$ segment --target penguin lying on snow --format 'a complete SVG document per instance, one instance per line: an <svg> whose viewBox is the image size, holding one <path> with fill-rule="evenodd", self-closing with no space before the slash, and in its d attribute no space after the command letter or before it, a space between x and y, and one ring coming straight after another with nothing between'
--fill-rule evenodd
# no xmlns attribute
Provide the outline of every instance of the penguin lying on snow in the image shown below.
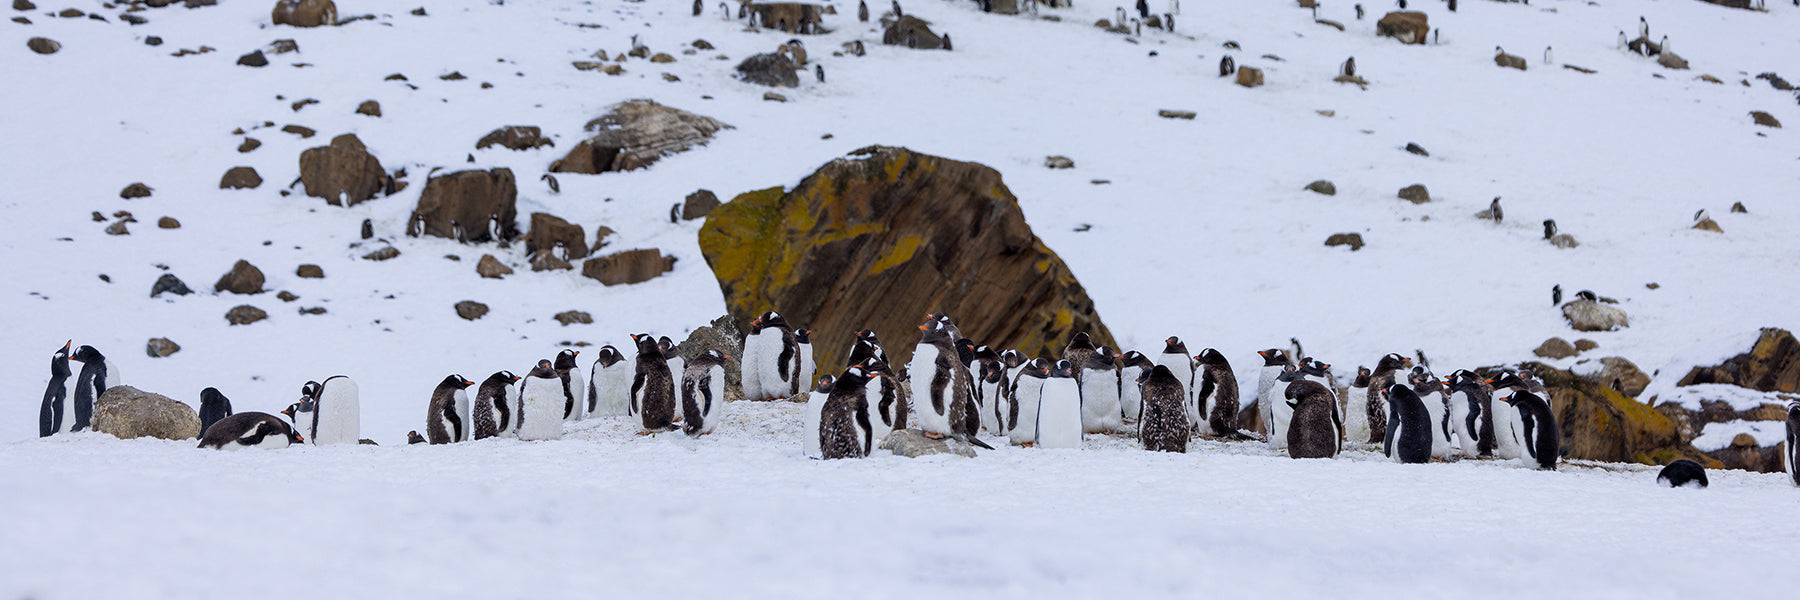
<svg viewBox="0 0 1800 600"><path fill-rule="evenodd" d="M289 424L274 416L259 412L248 412L225 417L205 430L197 447L225 450L237 450L249 448L279 449L305 441Z"/></svg>

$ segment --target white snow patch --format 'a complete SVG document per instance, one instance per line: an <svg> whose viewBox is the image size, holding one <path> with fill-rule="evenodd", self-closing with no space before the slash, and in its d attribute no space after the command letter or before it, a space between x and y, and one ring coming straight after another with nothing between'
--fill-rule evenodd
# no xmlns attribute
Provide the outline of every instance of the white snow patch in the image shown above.
<svg viewBox="0 0 1800 600"><path fill-rule="evenodd" d="M1744 421L1740 420L1720 423L1710 423L1706 425L1701 435L1695 438L1692 443L1695 448L1703 452L1712 452L1730 446L1736 435L1749 433L1755 440L1758 446L1769 447L1785 442L1786 432L1786 421Z"/></svg>

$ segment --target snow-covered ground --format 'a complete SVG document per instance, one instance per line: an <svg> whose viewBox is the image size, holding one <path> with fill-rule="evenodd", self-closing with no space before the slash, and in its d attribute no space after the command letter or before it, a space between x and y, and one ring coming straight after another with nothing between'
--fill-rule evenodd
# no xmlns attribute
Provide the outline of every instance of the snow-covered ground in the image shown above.
<svg viewBox="0 0 1800 600"><path fill-rule="evenodd" d="M897 145L999 168L1038 234L1067 261L1124 347L1151 350L1170 333L1226 352L1249 384L1257 351L1299 336L1310 352L1346 370L1390 352L1424 348L1439 370L1524 360L1545 337L1587 338L1663 377L1746 350L1760 326L1800 327L1794 292L1800 107L1754 75L1770 70L1800 80L1800 8L1773 1L1765 14L1686 1L1423 4L1443 43L1410 47L1372 35L1378 11L1357 22L1350 3L1326 3L1319 15L1350 26L1340 33L1287 2L1185 2L1176 34L1148 31L1134 41L1090 27L1114 7L1080 2L1057 22L979 13L970 2L914 0L904 7L955 37L954 53L887 48L847 3L806 46L828 75L765 103L762 88L732 80L730 67L793 36L689 14L688 2L438 1L431 3L343 0L340 14L378 17L337 28L268 27L268 1L148 10L135 28L94 0L39 0L28 25L0 22L6 235L0 237L6 331L0 370L15 386L0 401L0 597L221 596L273 580L272 596L377 594L706 593L912 595L922 591L1190 596L1234 592L1368 596L1384 588L1481 598L1526 592L1659 597L1788 589L1799 579L1780 563L1797 531L1777 518L1796 493L1780 476L1714 472L1709 491L1656 489L1651 472L1574 467L1543 474L1493 462L1406 467L1367 460L1287 461L1246 445L1203 444L1187 456L1145 455L1119 440L1090 439L1090 452L997 451L978 458L815 463L800 458L791 406L747 407L706 440L636 438L620 423L583 424L569 442L403 448L439 379L523 369L567 342L623 344L632 331L678 336L725 311L694 238L700 222L667 223L668 207L699 187L722 196L795 182L826 161L868 144ZM242 410L276 411L295 400L302 382L345 373L361 384L364 434L385 446L238 454L196 453L186 443L33 437L47 356L69 338L107 351L131 385L196 404L200 389L217 386ZM521 252L399 236L431 169L499 166L518 175L521 228L535 210L618 231L607 251L654 246L681 259L672 273L640 285L606 288L573 272L530 273ZM610 104L640 96L731 123L712 143L639 172L561 177L557 195L537 179ZM354 131L386 167L412 173L405 192L347 209L279 191L296 178L298 152ZM1620 298L1633 326L1611 333L1572 333L1548 300L1551 285ZM1674 72L1615 48L1618 29L1634 32L1640 14L1694 69ZM479 136L507 124L540 125L558 146L535 151L473 150ZM674 64L629 60L618 78L571 68L598 50L621 54L634 34ZM263 269L270 292L252 297L211 294L211 284L241 257ZM362 261L357 230L365 217L404 254L388 262ZM1215 76L1222 55L1266 70L1268 85L1247 90ZM301 47L259 70L235 65L236 58L284 37ZM217 190L218 177L235 165L255 166L266 182L258 190ZM90 212L133 212L131 236L105 236ZM480 255L493 252L520 271L498 282L474 275ZM165 266L200 293L146 298ZM244 302L270 311L264 323L229 328L221 315ZM1546 217L1583 244L1559 251L1538 239ZM144 340L168 336L184 348L171 358L146 358ZM1369 242L1360 252L1322 246L1327 235L1355 231ZM1525 73L1493 66L1494 45L1531 60ZM1418 207L1393 196L1410 183L1427 184L1435 201ZM1329 81L1351 55L1369 90ZM570 308L592 312L595 324L561 327L549 317ZM451 309L461 299L489 304L486 318L464 322ZM1699 208L1720 222L1724 235L1687 229ZM70 6L106 15L110 23L45 15ZM118 190L138 180L156 189L152 198L119 200ZM1502 195L1504 225L1471 218ZM31 35L63 43L53 56L24 49ZM1592 76L1541 63L1546 44L1558 61L1597 70ZM1748 111L1767 110L1789 128L1753 126ZM830 56L841 43L861 39L868 57ZM1337 183L1333 198L1301 190L1316 178ZM1048 154L1071 156L1075 170L1045 170ZM1161 108L1196 110L1194 121L1158 119ZM319 130L306 141L278 130L289 122ZM296 278L301 263L322 265L324 280ZM380 119L352 112L370 98L382 104ZM240 155L238 127L263 146ZM718 50L681 53L696 38Z"/></svg>

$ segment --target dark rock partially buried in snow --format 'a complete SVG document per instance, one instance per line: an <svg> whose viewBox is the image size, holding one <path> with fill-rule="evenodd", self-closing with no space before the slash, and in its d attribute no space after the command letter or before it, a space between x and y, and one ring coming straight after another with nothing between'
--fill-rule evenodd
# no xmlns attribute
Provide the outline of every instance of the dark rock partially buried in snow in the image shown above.
<svg viewBox="0 0 1800 600"><path fill-rule="evenodd" d="M238 166L230 169L223 175L219 185L220 189L253 189L260 186L263 180L254 168L247 166Z"/></svg>
<svg viewBox="0 0 1800 600"><path fill-rule="evenodd" d="M486 315L489 311L488 305L478 302L465 300L455 304L455 310L458 316L466 320L476 320Z"/></svg>
<svg viewBox="0 0 1800 600"><path fill-rule="evenodd" d="M541 128L537 126L508 125L494 130L483 136L476 144L476 149L484 149L497 145L508 149L517 151L530 150L547 146L554 147L554 142L542 136Z"/></svg>
<svg viewBox="0 0 1800 600"><path fill-rule="evenodd" d="M381 107L378 101L372 100L361 102L355 112L358 114L374 117L382 117L382 112Z"/></svg>
<svg viewBox="0 0 1800 600"><path fill-rule="evenodd" d="M895 430L879 443L878 448L892 451L894 455L910 458L942 454L952 454L975 459L977 453L972 445L953 438L932 439L916 429Z"/></svg>
<svg viewBox="0 0 1800 600"><path fill-rule="evenodd" d="M773 53L764 53L751 56L740 62L736 69L740 79L748 83L773 87L798 87L800 81L794 63L784 55Z"/></svg>
<svg viewBox="0 0 1800 600"><path fill-rule="evenodd" d="M329 144L304 150L299 157L300 180L308 196L325 199L330 204L336 206L352 206L372 199L383 191L386 174L379 160L374 157L355 134L343 134L333 138Z"/></svg>
<svg viewBox="0 0 1800 600"><path fill-rule="evenodd" d="M167 357L181 350L181 348L178 344L167 338L153 338L147 341L146 351L149 357L154 358L160 358Z"/></svg>
<svg viewBox="0 0 1800 600"><path fill-rule="evenodd" d="M165 273L157 279L153 286L149 295L153 298L163 293L171 293L175 295L187 295L192 293L192 290L182 281L178 277L171 273Z"/></svg>
<svg viewBox="0 0 1800 600"><path fill-rule="evenodd" d="M662 105L647 99L636 99L614 105L606 115L587 123L585 130L593 136L579 143L563 158L551 163L551 172L591 174L647 168L663 157L705 145L718 131L732 127L717 120Z"/></svg>
<svg viewBox="0 0 1800 600"><path fill-rule="evenodd" d="M27 42L27 47L32 51L39 54L46 55L53 54L59 51L61 47L60 43L50 39L41 37L32 37Z"/></svg>
<svg viewBox="0 0 1800 600"><path fill-rule="evenodd" d="M464 227L464 233L470 244L491 241L488 225L492 216L498 216L508 239L516 238L516 212L517 188L513 173L508 167L488 170L469 170L437 175L428 179L412 218L423 216L425 221L425 235L454 239L452 221Z"/></svg>
<svg viewBox="0 0 1800 600"><path fill-rule="evenodd" d="M1352 232L1347 233L1339 233L1329 236L1325 243L1327 247L1342 246L1349 246L1352 251L1357 251L1365 245L1362 237L1360 233Z"/></svg>
<svg viewBox="0 0 1800 600"><path fill-rule="evenodd" d="M722 203L711 190L701 189L687 196L682 204L680 220L693 220L703 218L709 214Z"/></svg>
<svg viewBox="0 0 1800 600"><path fill-rule="evenodd" d="M126 384L107 389L94 403L93 423L94 430L113 435L121 439L148 437L167 440L196 439L200 434L200 421L196 412L188 405L158 394L141 391Z"/></svg>
<svg viewBox="0 0 1800 600"><path fill-rule="evenodd" d="M1554 337L1547 340L1532 352L1536 356L1548 359L1560 359L1572 357L1578 353L1575 347L1567 341L1559 337Z"/></svg>
<svg viewBox="0 0 1800 600"><path fill-rule="evenodd" d="M588 250L584 229L561 218L547 213L538 212L531 215L530 228L525 238L527 256L533 256L541 252L554 252L559 245L567 250L567 260L578 260L587 256Z"/></svg>
<svg viewBox="0 0 1800 600"><path fill-rule="evenodd" d="M1158 114L1161 118L1175 119L1192 120L1196 118L1198 114L1194 111L1167 109L1159 109Z"/></svg>
<svg viewBox="0 0 1800 600"><path fill-rule="evenodd" d="M1378 36L1391 37L1405 44L1421 45L1425 43L1431 31L1426 13L1413 11L1397 11L1388 13L1379 20L1376 27Z"/></svg>
<svg viewBox="0 0 1800 600"><path fill-rule="evenodd" d="M1431 198L1427 189L1423 184L1414 184L1401 189L1397 194L1398 198L1417 204L1421 204L1430 202Z"/></svg>
<svg viewBox="0 0 1800 600"><path fill-rule="evenodd" d="M930 23L911 15L904 15L896 20L890 13L883 16L881 20L884 27L882 44L909 47L909 39L913 40L910 48L926 50L935 50L944 48L942 38L930 30Z"/></svg>
<svg viewBox="0 0 1800 600"><path fill-rule="evenodd" d="M268 65L269 61L261 50L257 50L250 53L240 56L236 63L237 65L260 68Z"/></svg>
<svg viewBox="0 0 1800 600"><path fill-rule="evenodd" d="M1047 156L1044 164L1046 168L1053 169L1071 169L1075 167L1074 161L1068 157L1059 155Z"/></svg>
<svg viewBox="0 0 1800 600"><path fill-rule="evenodd" d="M1766 392L1800 393L1800 342L1788 330L1777 328L1766 328L1761 330L1758 338L1747 351L1726 360L1715 366L1693 368L1678 382L1678 386L1715 383L1733 385Z"/></svg>
<svg viewBox="0 0 1800 600"><path fill-rule="evenodd" d="M314 264L302 264L297 267L296 272L296 276L302 278L308 278L317 279L324 278L324 273L321 266Z"/></svg>
<svg viewBox="0 0 1800 600"><path fill-rule="evenodd" d="M130 199L148 197L152 195L153 189L141 182L137 182L129 185L122 189L120 193L120 198L125 199Z"/></svg>
<svg viewBox="0 0 1800 600"><path fill-rule="evenodd" d="M304 28L336 25L338 21L337 8L332 0L277 0L271 12L271 18L274 25L287 25Z"/></svg>
<svg viewBox="0 0 1800 600"><path fill-rule="evenodd" d="M225 316L229 324L235 326L252 324L267 318L267 313L261 309L250 305L240 305L229 310Z"/></svg>
<svg viewBox="0 0 1800 600"><path fill-rule="evenodd" d="M363 255L362 259L373 261L384 261L396 258L401 254L399 250L391 246L387 246Z"/></svg>
<svg viewBox="0 0 1800 600"><path fill-rule="evenodd" d="M215 292L225 292L244 295L258 294L264 291L265 278L261 270L245 260L240 259L234 263L232 269L218 280L215 285Z"/></svg>
<svg viewBox="0 0 1800 600"><path fill-rule="evenodd" d="M1323 195L1330 196L1334 196L1336 192L1335 184L1327 180L1317 180L1307 185L1304 189Z"/></svg>
<svg viewBox="0 0 1800 600"><path fill-rule="evenodd" d="M1753 120L1754 124L1761 126L1775 128L1781 128L1780 122L1774 117L1768 113L1763 111L1753 111L1749 113Z"/></svg>
<svg viewBox="0 0 1800 600"><path fill-rule="evenodd" d="M577 310L570 310L556 314L553 318L563 326L567 326L573 324L591 324L593 320L590 314L586 312Z"/></svg>

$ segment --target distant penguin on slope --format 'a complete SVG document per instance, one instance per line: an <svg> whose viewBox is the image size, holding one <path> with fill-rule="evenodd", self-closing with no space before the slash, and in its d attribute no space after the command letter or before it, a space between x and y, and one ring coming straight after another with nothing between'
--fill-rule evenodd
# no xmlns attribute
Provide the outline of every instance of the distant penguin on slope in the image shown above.
<svg viewBox="0 0 1800 600"><path fill-rule="evenodd" d="M1122 382L1121 391L1121 406L1122 420L1126 423L1135 423L1139 421L1142 411L1142 390L1139 382L1142 376L1156 366L1150 359L1139 351L1133 350L1126 353L1121 359L1120 381ZM1186 396L1186 386L1182 385L1182 396Z"/></svg>
<svg viewBox="0 0 1800 600"><path fill-rule="evenodd" d="M1335 406L1336 402L1334 395L1323 384L1308 380L1298 380L1287 386L1283 396L1293 412L1287 435L1289 456L1296 459L1305 458L1334 458L1341 449L1342 443L1340 418Z"/></svg>
<svg viewBox="0 0 1800 600"><path fill-rule="evenodd" d="M1240 406L1240 390L1233 370L1225 356L1216 349L1207 348L1195 357L1198 367L1196 374L1198 381L1193 405L1205 421L1198 425L1200 432L1217 436L1232 436L1239 435L1237 417Z"/></svg>
<svg viewBox="0 0 1800 600"><path fill-rule="evenodd" d="M226 417L205 429L197 447L224 450L239 450L247 448L281 449L304 441L302 436L295 432L291 425L274 416L259 412L247 412Z"/></svg>
<svg viewBox="0 0 1800 600"><path fill-rule="evenodd" d="M860 365L847 368L834 382L821 411L818 435L821 458L827 460L841 458L862 458L868 456L874 447L869 410L863 388L869 381L869 376Z"/></svg>
<svg viewBox="0 0 1800 600"><path fill-rule="evenodd" d="M578 365L577 359L579 352L572 349L563 349L553 361L553 370L557 373L563 389L565 402L563 416L563 420L579 420L583 418L585 407L585 386Z"/></svg>
<svg viewBox="0 0 1800 600"><path fill-rule="evenodd" d="M1080 388L1074 374L1074 367L1067 359L1057 361L1050 373L1050 377L1045 383L1038 405L1036 428L1038 448L1080 449L1082 440L1081 403Z"/></svg>
<svg viewBox="0 0 1800 600"><path fill-rule="evenodd" d="M1431 456L1431 428L1430 417L1423 403L1409 386L1403 383L1394 383L1387 390L1386 397L1390 407L1390 417L1383 446L1384 454L1397 462L1406 463L1428 463Z"/></svg>
<svg viewBox="0 0 1800 600"><path fill-rule="evenodd" d="M51 377L43 398L40 410L40 437L47 437L53 434L72 430L72 426L76 421L68 401L67 381L71 374L70 363L70 342L53 354L51 365ZM91 404L88 409L91 416Z"/></svg>
<svg viewBox="0 0 1800 600"><path fill-rule="evenodd" d="M828 374L820 377L816 386L809 394L803 417L802 431L803 443L803 455L808 458L821 459L820 428L823 410L833 388L835 378Z"/></svg>
<svg viewBox="0 0 1800 600"><path fill-rule="evenodd" d="M474 383L457 374L452 374L443 379L434 390L431 396L427 418L426 434L430 444L437 445L467 441L471 433L469 403L465 390Z"/></svg>
<svg viewBox="0 0 1800 600"><path fill-rule="evenodd" d="M519 415L518 439L526 441L556 440L561 438L562 432L564 397L561 380L549 359L539 361L524 379L520 393L522 408Z"/></svg>
<svg viewBox="0 0 1800 600"><path fill-rule="evenodd" d="M1528 391L1519 391L1504 400L1519 411L1523 423L1526 454L1520 458L1525 465L1544 470L1554 470L1560 457L1560 434L1553 414L1547 402L1542 398Z"/></svg>
<svg viewBox="0 0 1800 600"><path fill-rule="evenodd" d="M358 385L349 378L341 375L330 377L316 387L317 395L312 398L314 404L309 439L315 445L349 444L355 445L360 443L360 402Z"/></svg>
<svg viewBox="0 0 1800 600"><path fill-rule="evenodd" d="M635 371L631 362L615 347L609 344L604 346L597 352L598 357L591 367L589 378L588 405L593 414L607 417L632 415L629 400L629 390Z"/></svg>
<svg viewBox="0 0 1800 600"><path fill-rule="evenodd" d="M730 357L715 349L706 351L695 357L695 361L685 364L681 391L683 419L682 431L690 437L698 437L712 432L725 407L725 377L724 364Z"/></svg>
<svg viewBox="0 0 1800 600"><path fill-rule="evenodd" d="M205 432L210 426L227 417L232 416L233 412L230 400L214 387L207 387L200 393L200 403L201 407L198 414L201 424L201 431Z"/></svg>
<svg viewBox="0 0 1800 600"><path fill-rule="evenodd" d="M1141 387L1143 403L1139 426L1139 436L1145 450L1181 453L1185 453L1189 438L1190 425L1187 420L1186 397L1182 383L1165 365L1157 365L1141 375L1138 380L1127 385Z"/></svg>
<svg viewBox="0 0 1800 600"><path fill-rule="evenodd" d="M869 22L870 15L866 0L859 0L858 15L858 20L861 22Z"/></svg>
<svg viewBox="0 0 1800 600"><path fill-rule="evenodd" d="M636 369L631 389L631 405L639 416L643 434L654 434L674 430L674 414L678 407L674 386L674 380L663 352L657 345L654 337L648 334L633 334L632 337L637 346Z"/></svg>
<svg viewBox="0 0 1800 600"><path fill-rule="evenodd" d="M1037 441L1037 416L1043 392L1053 366L1045 358L1038 358L1021 366L1014 375L1012 386L1012 402L1007 419L1007 430L1010 444L1020 446L1034 446Z"/></svg>
<svg viewBox="0 0 1800 600"><path fill-rule="evenodd" d="M84 364L78 374L74 394L74 423L71 431L82 431L90 428L95 401L107 390L120 384L120 377L118 369L107 361L106 357L90 345L79 346L69 359Z"/></svg>
<svg viewBox="0 0 1800 600"><path fill-rule="evenodd" d="M479 440L495 437L516 437L518 423L517 414L520 408L519 395L515 384L521 379L509 371L504 370L492 374L479 385L472 411L472 439Z"/></svg>

